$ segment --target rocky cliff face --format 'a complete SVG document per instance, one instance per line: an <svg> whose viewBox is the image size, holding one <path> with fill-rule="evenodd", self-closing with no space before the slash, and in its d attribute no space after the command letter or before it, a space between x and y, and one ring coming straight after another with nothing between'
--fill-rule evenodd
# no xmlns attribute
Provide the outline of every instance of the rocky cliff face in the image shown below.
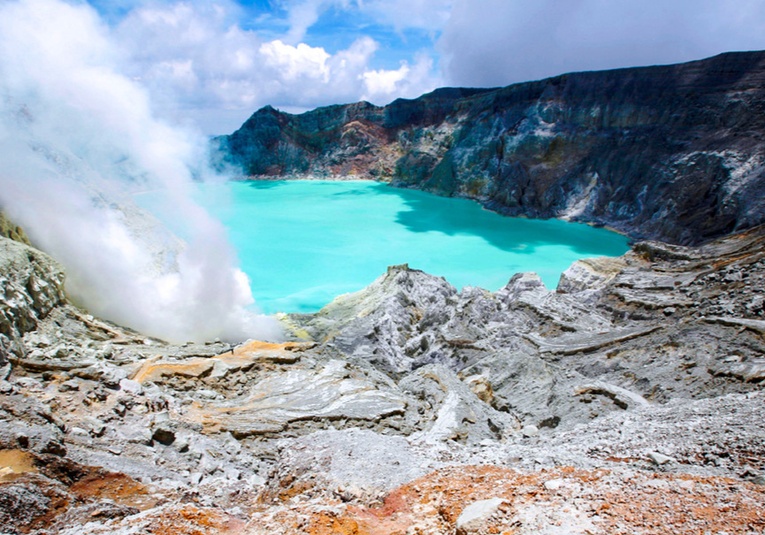
<svg viewBox="0 0 765 535"><path fill-rule="evenodd" d="M682 244L696 244L765 222L765 52L728 53L705 60L677 65L578 73L496 89L440 89L414 100L398 100L383 108L364 103L326 107L295 116L267 107L258 111L234 134L217 139L227 161L241 166L246 174L256 176L354 176L389 181L398 186L419 188L444 195L470 197L501 213L534 217L558 217L608 225L637 238L648 238Z"/></svg>
<svg viewBox="0 0 765 535"><path fill-rule="evenodd" d="M64 290L64 275L61 267L48 256L29 246L16 241L0 237L0 367L6 364L9 355L22 356L25 352L21 340L24 334L37 328L39 322L45 318L51 311L65 301Z"/></svg>

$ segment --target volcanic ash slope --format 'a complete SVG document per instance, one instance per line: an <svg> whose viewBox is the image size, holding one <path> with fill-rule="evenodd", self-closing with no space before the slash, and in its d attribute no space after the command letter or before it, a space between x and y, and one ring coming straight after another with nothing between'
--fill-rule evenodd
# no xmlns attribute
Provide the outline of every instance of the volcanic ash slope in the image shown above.
<svg viewBox="0 0 765 535"><path fill-rule="evenodd" d="M580 260L565 272L556 291L547 290L535 274L517 274L496 294L470 287L459 293L443 279L395 265L364 291L342 296L316 314L285 316L283 322L292 340L279 344L251 341L234 348L222 343L170 345L95 318L65 302L62 270L45 255L20 242L0 237L0 525L5 533L238 533L242 534L349 533L661 533L761 533L765 527L765 428L763 420L765 366L764 229L758 228L694 248L643 242L621 258Z"/></svg>

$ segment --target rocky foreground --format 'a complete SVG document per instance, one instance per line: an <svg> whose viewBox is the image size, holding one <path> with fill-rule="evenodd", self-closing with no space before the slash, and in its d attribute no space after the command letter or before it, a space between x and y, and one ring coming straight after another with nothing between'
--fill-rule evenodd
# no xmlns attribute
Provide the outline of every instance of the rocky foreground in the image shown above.
<svg viewBox="0 0 765 535"><path fill-rule="evenodd" d="M0 237L0 534L113 534L623 534L644 533L759 534L765 530L765 228L757 228L695 248L641 242L622 258L581 260L565 272L556 291L547 290L535 274L517 274L496 294L475 287L459 292L442 279L397 265L363 291L340 297L317 314L281 317L290 340L279 343L253 341L234 347L221 343L171 345L94 318L65 300L62 271L49 257L21 242Z"/></svg>

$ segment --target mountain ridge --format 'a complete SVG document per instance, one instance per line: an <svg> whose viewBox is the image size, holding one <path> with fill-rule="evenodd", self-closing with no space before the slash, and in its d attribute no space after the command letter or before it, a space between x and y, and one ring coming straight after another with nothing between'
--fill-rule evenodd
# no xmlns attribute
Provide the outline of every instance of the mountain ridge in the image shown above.
<svg viewBox="0 0 765 535"><path fill-rule="evenodd" d="M733 52L682 64L572 73L498 88L441 88L412 100L399 99L382 108L365 102L319 108L296 116L268 107L258 110L235 133L215 139L226 162L240 167L249 177L320 177L351 176L376 180L444 195L471 198L496 211L513 216L571 219L611 227L637 239L654 239L677 244L698 244L765 222L765 144L760 133L765 131L765 52Z"/></svg>

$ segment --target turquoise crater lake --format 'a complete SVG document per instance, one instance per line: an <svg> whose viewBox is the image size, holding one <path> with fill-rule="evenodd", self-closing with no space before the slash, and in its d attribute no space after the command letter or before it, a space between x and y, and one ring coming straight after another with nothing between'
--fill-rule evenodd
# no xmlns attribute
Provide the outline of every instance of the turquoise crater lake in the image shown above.
<svg viewBox="0 0 765 535"><path fill-rule="evenodd" d="M534 220L504 217L483 209L479 204L467 200L441 197L419 191L399 189L371 181L246 181L203 186L203 204L226 225L244 271L249 277L257 306L266 313L285 312L315 312L340 294L360 290L384 273L388 265L408 263L410 267L444 277L455 287L478 286L494 291L504 286L514 273L536 271L550 289L555 287L562 271L577 259L595 256L616 256L628 251L627 239L622 235L600 228L554 220Z"/></svg>

